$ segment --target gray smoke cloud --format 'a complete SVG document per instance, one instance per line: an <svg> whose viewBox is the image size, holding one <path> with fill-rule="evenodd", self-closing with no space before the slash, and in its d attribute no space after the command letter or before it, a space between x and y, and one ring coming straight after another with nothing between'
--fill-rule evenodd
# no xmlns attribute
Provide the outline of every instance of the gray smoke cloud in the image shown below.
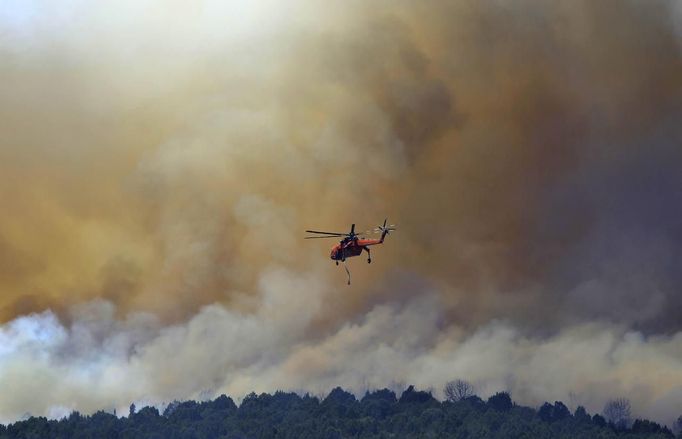
<svg viewBox="0 0 682 439"><path fill-rule="evenodd" d="M356 391L405 383L438 390L455 376L475 382L482 396L506 388L522 404L561 400L597 411L612 396L630 397L636 414L669 423L682 394L680 347L682 215L682 66L679 5L672 1L446 2L432 1L327 2L175 2L168 8L154 1L89 4L9 1L0 14L0 345L0 420L13 420L27 412L57 416L74 409L124 408L132 401L154 404L223 392L238 397L251 391L298 390L323 394L337 384ZM328 260L328 245L300 239L305 228L346 229L351 222L369 228L387 216L400 227L376 253L371 266L352 260L353 286L346 287L343 273Z"/></svg>
<svg viewBox="0 0 682 439"><path fill-rule="evenodd" d="M336 328L311 338L315 315L325 298L319 279L274 268L264 275L259 292L260 306L254 313L235 312L220 305L207 306L185 323L165 327L151 314L133 314L122 320L116 319L114 305L99 300L74 308L73 322L65 327L51 311L17 318L1 327L0 382L5 390L0 398L4 421L16 419L27 413L62 416L72 410L91 412L103 408L124 413L130 402L160 406L175 399L213 397L223 392L239 399L252 391L267 392L283 389L325 395L339 382L359 396L369 389L390 387L400 391L407 382L434 391L438 397L443 384L454 377L465 377L475 383L478 394L484 397L501 390L509 390L519 402L536 406L547 400L563 399L573 408L580 404L597 413L612 395L627 395L631 400L635 414L671 424L677 418L682 396L682 333L669 336L650 336L613 324L591 323L568 327L552 337L529 336L508 322L492 321L471 332L447 322L445 310L438 294L428 293L402 302L381 302Z"/></svg>

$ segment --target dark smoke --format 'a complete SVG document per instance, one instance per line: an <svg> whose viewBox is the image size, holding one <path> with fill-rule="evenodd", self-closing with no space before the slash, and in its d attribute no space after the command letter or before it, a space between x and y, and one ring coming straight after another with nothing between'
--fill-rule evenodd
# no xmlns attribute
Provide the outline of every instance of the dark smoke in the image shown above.
<svg viewBox="0 0 682 439"><path fill-rule="evenodd" d="M682 394L681 322L682 302L682 73L680 9L674 1L527 2L440 1L319 4L210 2L197 6L178 4L152 13L135 2L74 8L12 3L0 17L0 320L0 387L9 386L0 402L0 417L127 405L131 400L159 402L218 390L236 394L281 388L322 392L338 385L358 391L402 381L437 388L455 376L477 381L484 394L509 388L519 402L536 404L576 395L593 411L611 397L632 394L634 412L669 423ZM305 228L346 229L351 222L369 228L387 216L400 227L376 253L372 265L352 260L354 286L346 288L344 274L327 259L329 243L302 241Z"/></svg>

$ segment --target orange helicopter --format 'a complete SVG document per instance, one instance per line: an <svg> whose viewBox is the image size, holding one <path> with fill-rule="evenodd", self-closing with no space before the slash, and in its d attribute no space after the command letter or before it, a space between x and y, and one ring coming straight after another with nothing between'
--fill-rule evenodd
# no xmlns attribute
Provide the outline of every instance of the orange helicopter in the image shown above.
<svg viewBox="0 0 682 439"><path fill-rule="evenodd" d="M348 283L350 286L350 272L345 264L346 258L350 257L359 256L363 250L367 252L368 256L367 262L371 264L371 254L369 246L382 244L386 236L392 231L397 230L393 224L387 226L387 218L383 224L373 229L357 234L355 232L355 224L351 225L350 233L331 232L310 230L306 230L307 233L317 234L325 236L308 236L303 239L311 239L334 238L343 237L338 244L331 248L330 258L338 265L340 261L344 263L344 267L348 275ZM365 238L364 236L373 233L381 233L380 239L373 239Z"/></svg>

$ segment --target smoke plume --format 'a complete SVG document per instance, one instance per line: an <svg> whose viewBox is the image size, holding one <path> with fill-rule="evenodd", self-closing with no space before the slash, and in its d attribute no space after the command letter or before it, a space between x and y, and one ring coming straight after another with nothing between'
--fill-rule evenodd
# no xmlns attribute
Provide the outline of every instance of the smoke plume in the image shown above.
<svg viewBox="0 0 682 439"><path fill-rule="evenodd" d="M0 420L11 421L27 413L57 416L74 409L85 411L225 393L238 397L251 391L298 390L322 394L339 384L355 391L407 383L438 390L455 377L471 380L483 396L506 388L519 403L535 404L559 399L597 411L609 397L629 396L635 414L670 423L682 401L682 190L682 14L674 1L446 2L442 1L312 2L175 2L168 8L153 0L93 4L76 0L64 3L10 1L0 12L0 383ZM372 265L350 259L354 285L346 287L344 273L327 259L331 242L301 240L304 228L346 231L351 223L370 229L388 216L400 229L375 251Z"/></svg>

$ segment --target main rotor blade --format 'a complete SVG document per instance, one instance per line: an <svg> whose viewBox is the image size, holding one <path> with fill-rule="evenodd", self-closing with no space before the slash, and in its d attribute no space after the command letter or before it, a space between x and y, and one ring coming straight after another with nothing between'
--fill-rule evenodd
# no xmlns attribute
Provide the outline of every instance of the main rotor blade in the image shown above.
<svg viewBox="0 0 682 439"><path fill-rule="evenodd" d="M344 236L348 235L346 233L332 232L317 231L311 230L306 230L307 233L312 233L329 235L340 236Z"/></svg>
<svg viewBox="0 0 682 439"><path fill-rule="evenodd" d="M304 239L321 239L334 238L338 238L338 236L313 236L311 237L304 237Z"/></svg>

